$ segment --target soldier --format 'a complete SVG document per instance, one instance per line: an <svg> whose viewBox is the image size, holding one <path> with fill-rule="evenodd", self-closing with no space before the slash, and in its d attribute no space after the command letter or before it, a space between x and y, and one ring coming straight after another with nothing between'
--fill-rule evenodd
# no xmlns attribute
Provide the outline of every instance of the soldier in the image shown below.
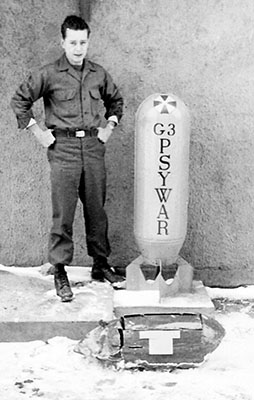
<svg viewBox="0 0 254 400"><path fill-rule="evenodd" d="M31 131L44 147L48 147L47 151L50 169L53 221L49 239L49 261L54 267L54 279L56 292L64 303L73 300L73 295L65 269L71 262L73 257L73 224L78 198L82 201L83 207L88 255L94 258L91 275L93 279L101 281L105 279L113 285L117 285L125 279L116 273L108 264L107 259L110 253L110 247L108 239L108 221L104 208L106 188L105 151L105 145L115 127L122 117L123 101L122 97L108 72L101 66L91 61L86 57L89 43L90 29L86 22L78 16L72 15L66 17L61 27L63 55L57 60L38 69L30 74L17 90L11 101L11 105L17 118L19 128ZM45 113L45 124L48 130L42 130L35 120L32 110L33 103L43 97ZM100 99L104 104L107 123L103 128L103 118L100 114Z"/></svg>

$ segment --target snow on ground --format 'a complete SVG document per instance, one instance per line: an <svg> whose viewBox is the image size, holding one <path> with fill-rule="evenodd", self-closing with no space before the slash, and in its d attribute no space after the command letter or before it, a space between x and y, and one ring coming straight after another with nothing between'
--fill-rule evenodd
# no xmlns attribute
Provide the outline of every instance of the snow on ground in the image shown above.
<svg viewBox="0 0 254 400"><path fill-rule="evenodd" d="M87 359L73 350L77 342L64 338L52 338L47 344L41 341L26 343L0 343L1 356L0 367L0 398L6 400L32 399L39 397L49 400L103 400L139 400L147 399L160 400L168 398L176 400L224 400L229 399L240 400L249 400L254 399L254 382L253 378L254 362L254 319L244 312L236 312L218 316L218 320L225 328L227 333L219 347L215 350L199 368L183 370L177 369L171 372L131 371L104 367L97 361L93 359Z"/></svg>
<svg viewBox="0 0 254 400"><path fill-rule="evenodd" d="M74 352L77 342L64 337L57 337L50 339L47 343L40 341L24 343L0 343L0 399L5 400L35 399L39 397L46 400L168 400L254 400L254 380L253 376L254 366L254 287L250 286L234 289L221 289L207 288L210 297L214 299L225 299L229 302L239 302L241 306L216 310L215 317L226 330L226 334L218 348L208 356L205 362L197 368L183 370L177 369L170 372L155 371L133 371L110 367L105 367L97 360Z"/></svg>

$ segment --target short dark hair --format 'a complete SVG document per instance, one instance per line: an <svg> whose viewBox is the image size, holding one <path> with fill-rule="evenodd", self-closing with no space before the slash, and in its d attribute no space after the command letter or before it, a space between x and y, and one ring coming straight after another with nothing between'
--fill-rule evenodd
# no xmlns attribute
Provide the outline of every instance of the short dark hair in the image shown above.
<svg viewBox="0 0 254 400"><path fill-rule="evenodd" d="M90 28L84 19L78 16L74 15L70 15L68 16L67 16L61 26L61 30L62 38L65 39L66 37L66 33L67 29L78 30L87 30L88 34L88 38L90 34Z"/></svg>

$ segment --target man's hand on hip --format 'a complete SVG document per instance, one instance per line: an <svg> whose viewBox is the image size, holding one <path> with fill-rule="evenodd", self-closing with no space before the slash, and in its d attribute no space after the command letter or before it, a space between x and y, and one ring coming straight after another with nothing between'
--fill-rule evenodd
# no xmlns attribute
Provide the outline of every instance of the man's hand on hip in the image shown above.
<svg viewBox="0 0 254 400"><path fill-rule="evenodd" d="M28 128L35 136L41 145L46 148L53 144L55 140L55 138L52 133L50 129L48 129L44 131L40 128L38 124L34 124Z"/></svg>
<svg viewBox="0 0 254 400"><path fill-rule="evenodd" d="M111 135L113 131L115 124L110 121L105 128L99 127L98 129L98 133L97 137L104 143L106 143Z"/></svg>

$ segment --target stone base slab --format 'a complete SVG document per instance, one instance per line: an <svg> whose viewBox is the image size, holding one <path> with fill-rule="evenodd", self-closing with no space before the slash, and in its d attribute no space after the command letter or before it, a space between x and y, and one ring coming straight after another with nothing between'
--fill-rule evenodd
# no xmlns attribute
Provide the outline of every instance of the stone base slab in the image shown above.
<svg viewBox="0 0 254 400"><path fill-rule="evenodd" d="M197 314L212 315L214 312L214 306L202 282L200 281L193 281L193 289L191 293L179 293L173 296L164 298L160 300L160 295L159 290L145 290L141 291L131 290L118 291L114 292L114 312L117 317L135 314L161 314L165 313L174 314Z"/></svg>

